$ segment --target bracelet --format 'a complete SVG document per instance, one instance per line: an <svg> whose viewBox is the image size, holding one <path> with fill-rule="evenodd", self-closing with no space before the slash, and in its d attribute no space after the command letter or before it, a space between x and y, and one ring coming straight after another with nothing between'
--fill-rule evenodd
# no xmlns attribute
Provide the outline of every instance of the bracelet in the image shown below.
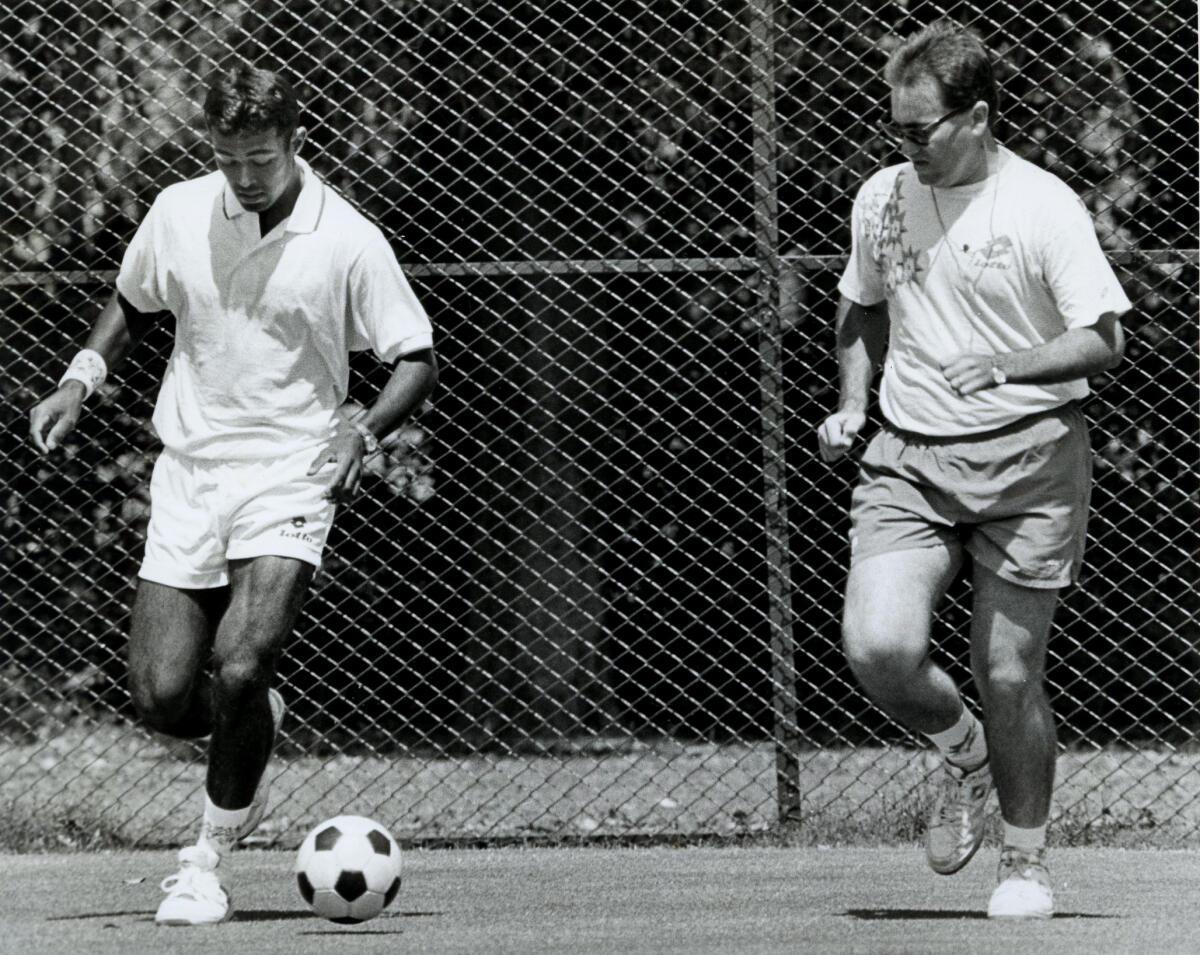
<svg viewBox="0 0 1200 955"><path fill-rule="evenodd" d="M106 379L108 369L103 356L95 350L85 348L76 354L70 363L65 373L59 382L59 387L71 380L79 381L85 386L85 399L91 395Z"/></svg>

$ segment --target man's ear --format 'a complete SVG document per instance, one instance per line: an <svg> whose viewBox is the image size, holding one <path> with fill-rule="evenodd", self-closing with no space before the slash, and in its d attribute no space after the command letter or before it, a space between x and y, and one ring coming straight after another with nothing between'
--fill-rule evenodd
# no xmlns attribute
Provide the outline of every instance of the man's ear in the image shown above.
<svg viewBox="0 0 1200 955"><path fill-rule="evenodd" d="M298 153L306 139L307 133L306 127L298 126L293 133L291 147L293 153Z"/></svg>
<svg viewBox="0 0 1200 955"><path fill-rule="evenodd" d="M979 100L972 108L972 121L976 126L980 125L987 130L990 117L990 108L986 102Z"/></svg>

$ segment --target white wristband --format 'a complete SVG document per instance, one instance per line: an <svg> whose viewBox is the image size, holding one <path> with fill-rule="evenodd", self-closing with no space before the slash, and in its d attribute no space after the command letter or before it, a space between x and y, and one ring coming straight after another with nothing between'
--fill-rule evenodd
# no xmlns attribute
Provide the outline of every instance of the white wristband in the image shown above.
<svg viewBox="0 0 1200 955"><path fill-rule="evenodd" d="M107 366L103 356L93 349L82 349L72 360L65 373L59 382L60 388L66 381L73 380L79 381L85 386L85 399L91 395L103 382L107 375Z"/></svg>

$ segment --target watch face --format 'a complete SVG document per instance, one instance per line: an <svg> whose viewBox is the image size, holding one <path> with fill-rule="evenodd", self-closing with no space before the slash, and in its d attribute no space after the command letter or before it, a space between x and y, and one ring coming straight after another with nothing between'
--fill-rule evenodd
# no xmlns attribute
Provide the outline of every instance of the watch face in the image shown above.
<svg viewBox="0 0 1200 955"><path fill-rule="evenodd" d="M363 439L365 452L372 455L378 447L378 440L370 430L360 423L356 422L352 425Z"/></svg>

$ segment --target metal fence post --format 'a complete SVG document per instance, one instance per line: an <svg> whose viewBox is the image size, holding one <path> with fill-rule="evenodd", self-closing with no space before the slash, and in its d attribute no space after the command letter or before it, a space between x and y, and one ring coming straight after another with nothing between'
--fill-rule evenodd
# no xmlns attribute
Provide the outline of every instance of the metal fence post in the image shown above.
<svg viewBox="0 0 1200 955"><path fill-rule="evenodd" d="M780 823L799 821L801 802L797 741L795 651L786 493L785 416L782 327L779 303L779 239L777 183L774 44L775 40L775 9L772 0L752 0L750 7L755 236L760 279L759 366L763 464L764 531L766 550L768 611L771 635L772 701L778 816Z"/></svg>

